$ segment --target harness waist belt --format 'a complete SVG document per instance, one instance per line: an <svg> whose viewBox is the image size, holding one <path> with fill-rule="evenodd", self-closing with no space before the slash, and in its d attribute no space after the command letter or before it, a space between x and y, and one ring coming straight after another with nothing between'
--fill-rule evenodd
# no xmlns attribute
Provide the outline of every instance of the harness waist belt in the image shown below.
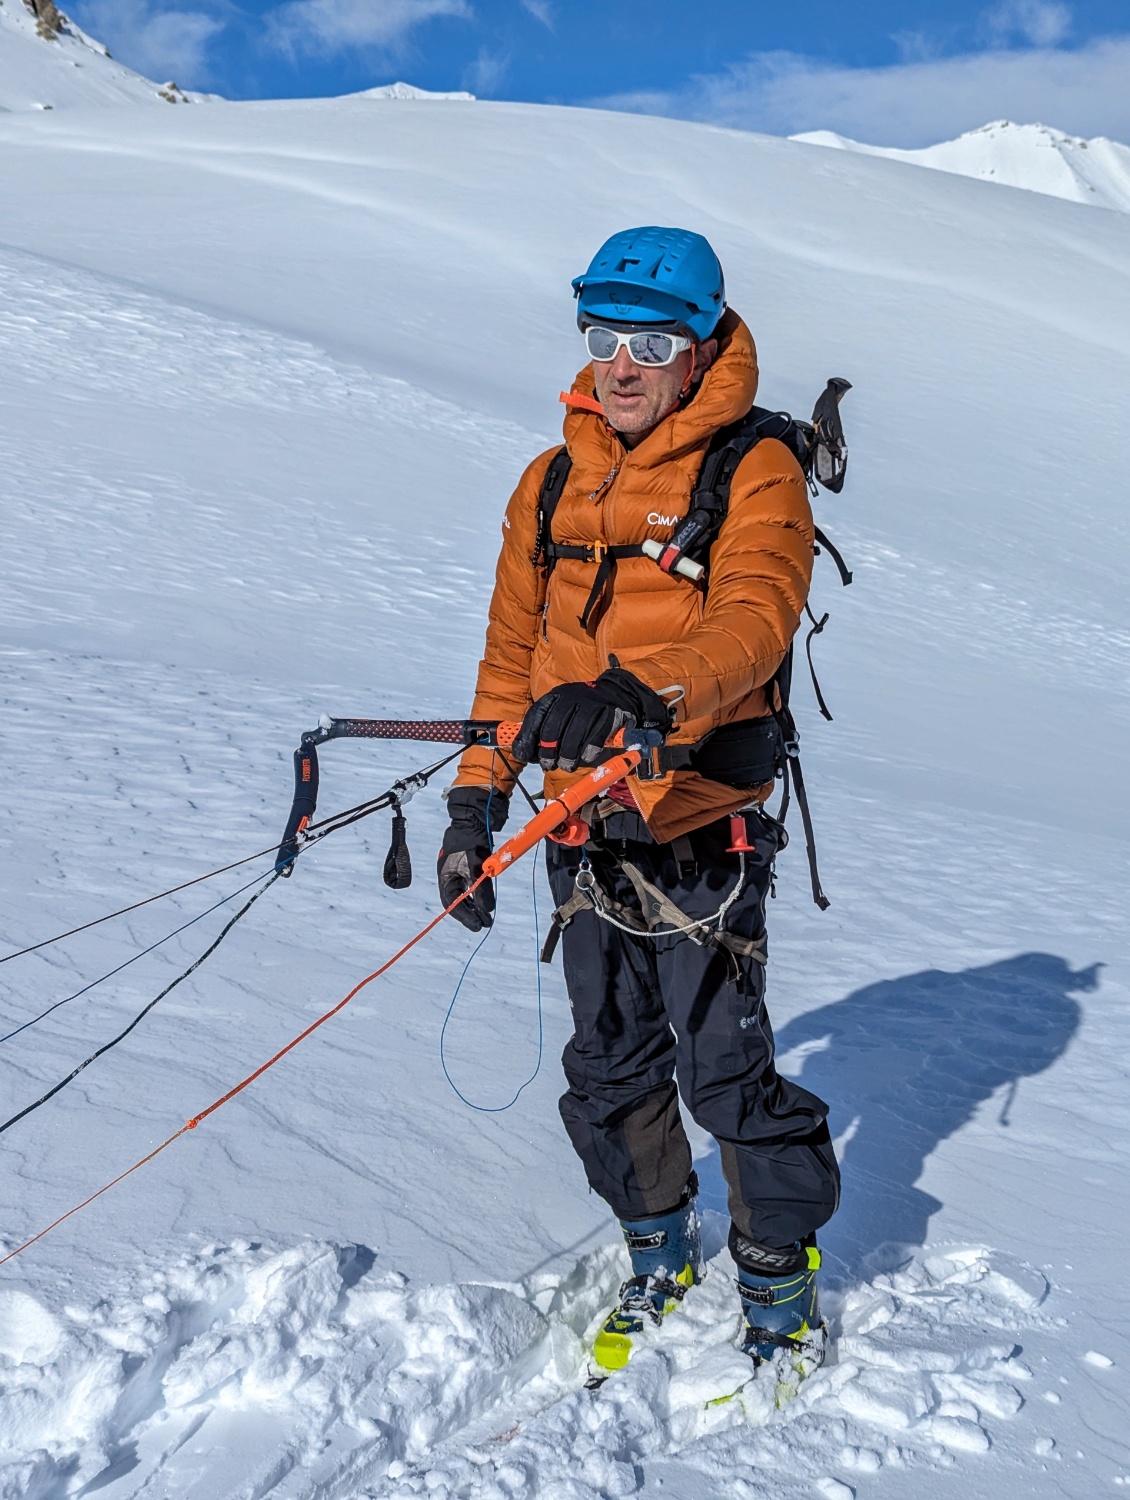
<svg viewBox="0 0 1130 1500"><path fill-rule="evenodd" d="M736 788L755 787L774 780L782 763L783 749L780 727L772 716L739 721L713 731L696 745L664 745L659 751L660 771L687 770Z"/></svg>

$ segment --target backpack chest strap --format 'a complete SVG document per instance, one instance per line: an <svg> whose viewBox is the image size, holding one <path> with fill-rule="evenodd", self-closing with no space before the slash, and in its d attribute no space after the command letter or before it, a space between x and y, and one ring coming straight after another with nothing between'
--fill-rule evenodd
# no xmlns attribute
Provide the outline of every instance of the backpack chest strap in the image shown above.
<svg viewBox="0 0 1130 1500"><path fill-rule="evenodd" d="M623 558L649 555L641 543L610 545L600 542L588 544L559 543L549 540L543 546L544 555L551 566L559 560L565 559L597 564L597 571L587 600L579 619L582 629L588 631L592 620L603 600L612 579L617 561Z"/></svg>
<svg viewBox="0 0 1130 1500"><path fill-rule="evenodd" d="M544 551L546 558L553 562L564 559L580 561L588 563L602 563L606 557L617 558L646 555L642 543L610 545L600 542L583 544L561 543L550 541L546 544Z"/></svg>

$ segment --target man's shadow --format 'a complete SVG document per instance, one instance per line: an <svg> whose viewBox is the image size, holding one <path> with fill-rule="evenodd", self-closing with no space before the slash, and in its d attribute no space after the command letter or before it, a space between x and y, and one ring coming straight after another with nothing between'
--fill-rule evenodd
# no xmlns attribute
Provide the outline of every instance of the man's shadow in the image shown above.
<svg viewBox="0 0 1130 1500"><path fill-rule="evenodd" d="M1097 989L1101 964L1074 973L1062 958L1043 953L1029 953L959 973L930 970L871 985L787 1023L776 1036L780 1072L798 1080L829 1102L832 1134L848 1137L841 1150L844 1183L841 1209L821 1236L822 1243L846 1268L857 1269L862 1257L886 1241L919 1246L927 1239L929 1219L942 1203L915 1186L931 1153L1002 1089L992 1108L1001 1137L1001 1190L1007 1188L1009 1115L1019 1081L1045 1071L1064 1053L1079 1025L1082 1010L1072 995ZM716 1146L710 1156L696 1163L702 1186L702 1206L726 1212L726 1196Z"/></svg>

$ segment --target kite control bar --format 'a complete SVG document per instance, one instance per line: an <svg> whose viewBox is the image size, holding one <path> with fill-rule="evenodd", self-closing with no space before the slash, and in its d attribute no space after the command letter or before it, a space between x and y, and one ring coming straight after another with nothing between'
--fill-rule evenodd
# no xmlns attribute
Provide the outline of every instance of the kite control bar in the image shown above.
<svg viewBox="0 0 1130 1500"><path fill-rule="evenodd" d="M521 726L515 721L457 720L411 721L322 717L317 728L303 733L299 747L294 753L295 790L291 810L276 858L275 870L288 877L316 810L319 785L318 746L337 738L410 740L458 746L459 750L429 769L397 782L378 804L394 808L393 845L385 862L384 881L394 888L405 888L411 880L402 807L442 765L455 758L462 748L476 747L510 750ZM537 824L539 831L508 856L507 864L566 821L599 790L635 770L640 775L655 769L653 754L661 744L663 736L651 730L620 730L606 748L622 752L556 798L494 856L495 860L524 839ZM582 787L590 788L574 806L574 794ZM561 806L564 810L544 824Z"/></svg>
<svg viewBox="0 0 1130 1500"><path fill-rule="evenodd" d="M382 975L428 935L461 902L467 900L483 880L494 877L568 819L613 782L634 771L662 738L655 731L630 731L623 736L624 749L566 789L485 862L483 874L375 970L359 982L336 1004L315 1019L267 1060L139 1159L22 1243L0 1254L0 1266L8 1263L148 1163L182 1137L193 1131L306 1040L311 1034L342 1011L360 991ZM308 782L311 809L316 792L316 770L312 784ZM314 744L304 745L304 750L315 758L312 764L317 767ZM420 780L439 768L434 767L410 780ZM370 723L374 721L337 721L347 723ZM410 738L427 738L417 732ZM417 730L430 727L412 725Z"/></svg>
<svg viewBox="0 0 1130 1500"><path fill-rule="evenodd" d="M275 870L288 878L300 848L300 841L312 822L316 810L319 785L318 745L340 738L410 740L453 745L465 748L475 745L505 749L512 745L520 727L519 723L467 720L409 721L322 717L316 729L304 732L294 756L295 787L291 810L276 858ZM426 784L431 771L406 778L389 790L387 805L394 807L393 845L385 865L385 882L394 888L405 888L411 881L402 806Z"/></svg>

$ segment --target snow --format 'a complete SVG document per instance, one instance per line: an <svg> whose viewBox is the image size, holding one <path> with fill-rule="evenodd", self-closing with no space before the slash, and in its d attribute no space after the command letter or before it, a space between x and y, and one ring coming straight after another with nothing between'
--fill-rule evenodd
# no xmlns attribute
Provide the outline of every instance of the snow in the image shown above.
<svg viewBox="0 0 1130 1500"><path fill-rule="evenodd" d="M1130 223L1039 194L991 194L964 178L679 122L483 102L347 99L180 110L76 109L0 115L5 220L0 235L0 634L5 779L0 942L5 953L277 841L289 802L292 748L321 713L451 717L468 707L504 503L519 469L560 431L557 394L581 360L567 283L610 229L632 222L685 222L710 234L760 346L763 400L806 413L828 374L848 376L849 485L818 513L857 573L846 594L821 563L815 604L834 613L818 658L837 723L826 728L797 689L830 913L811 908L799 838L783 858L771 929L770 999L784 1067L830 1100L845 1167L844 1207L822 1237L837 1358L778 1411L766 1381L729 1400L737 1325L717 1150L694 1131L711 1273L654 1345L595 1396L582 1390L584 1341L628 1264L606 1210L588 1194L555 1112L568 1015L559 966L543 971L547 1062L510 1112L475 1114L456 1100L439 1069L438 1033L472 938L448 923L245 1093L0 1271L0 1497L354 1500L369 1496L673 1496L680 1500L1086 1497L1126 1478L1127 1326L1117 1283L1127 1142L1127 530L1117 457L1128 396ZM430 866L444 817L432 791L408 810L417 883L395 894L379 878L389 827L381 815L321 844L123 1044L1 1138L10 1249L138 1159L316 1019L438 911ZM470 971L446 1037L452 1078L476 1104L501 1104L534 1068L538 1030L529 859L501 884L499 924ZM124 1024L207 945L227 914L220 911L0 1048L4 1117L36 1098ZM242 871L0 968L0 1018L10 1030L237 888ZM355 742L324 749L322 809L348 807L441 752Z"/></svg>
<svg viewBox="0 0 1130 1500"><path fill-rule="evenodd" d="M44 35L24 0L0 0L0 111L48 110L133 103L197 103L213 97L180 89L175 82L154 83L112 59L104 47L67 18L58 35Z"/></svg>
<svg viewBox="0 0 1130 1500"><path fill-rule="evenodd" d="M244 1240L199 1250L140 1278L132 1297L51 1314L20 1291L0 1294L6 1324L3 1347L17 1374L6 1392L7 1442L22 1455L7 1473L13 1495L64 1477L74 1487L99 1476L110 1493L133 1493L139 1468L185 1500L225 1493L412 1495L632 1494L637 1464L672 1448L705 1450L715 1471L761 1471L779 1485L814 1476L827 1458L803 1439L813 1421L834 1438L837 1466L856 1476L953 1462L952 1455L988 1452L985 1424L1014 1418L1033 1373L995 1330L1014 1321L1027 1296L978 1249L937 1252L844 1293L839 1361L779 1413L768 1380L750 1381L748 1362L729 1342L733 1321L728 1255L720 1251L698 1296L669 1325L661 1348L638 1352L627 1371L595 1396L578 1388L586 1373L586 1338L625 1273L618 1247L594 1251L566 1278L541 1272L514 1286L466 1284L413 1288L402 1274L374 1269L372 1251L307 1242L273 1254ZM934 1309L956 1291L974 1293L975 1318ZM704 1403L734 1389L740 1394L713 1407Z"/></svg>
<svg viewBox="0 0 1130 1500"><path fill-rule="evenodd" d="M1073 137L1040 124L1023 125L1000 119L952 140L917 150L868 146L831 131L808 132L791 137L794 141L908 163L1130 213L1130 147L1103 137L1088 139Z"/></svg>

